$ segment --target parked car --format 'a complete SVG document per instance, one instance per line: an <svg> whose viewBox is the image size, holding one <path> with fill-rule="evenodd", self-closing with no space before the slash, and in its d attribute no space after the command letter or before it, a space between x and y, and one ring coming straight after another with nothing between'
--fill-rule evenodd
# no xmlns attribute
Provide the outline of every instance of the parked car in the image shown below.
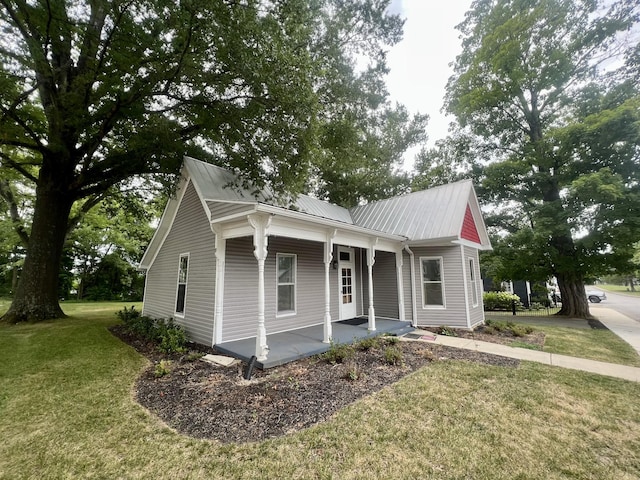
<svg viewBox="0 0 640 480"><path fill-rule="evenodd" d="M606 294L604 291L592 289L588 289L586 293L588 300L592 303L599 303L603 300L607 300ZM561 303L562 301L561 297L559 292L553 292L550 296L550 300L555 303Z"/></svg>
<svg viewBox="0 0 640 480"><path fill-rule="evenodd" d="M591 289L586 291L587 296L588 300L592 303L599 303L603 300L606 300L606 294L604 291Z"/></svg>

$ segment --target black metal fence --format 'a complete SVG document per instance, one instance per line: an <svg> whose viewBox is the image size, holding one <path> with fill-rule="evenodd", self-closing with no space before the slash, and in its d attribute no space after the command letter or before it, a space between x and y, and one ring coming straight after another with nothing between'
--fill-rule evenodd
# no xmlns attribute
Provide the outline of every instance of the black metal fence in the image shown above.
<svg viewBox="0 0 640 480"><path fill-rule="evenodd" d="M527 308L517 304L513 301L510 310L485 310L485 317L503 317L526 316L543 317L553 315L560 311L560 306L552 304L548 306L544 306L540 304Z"/></svg>

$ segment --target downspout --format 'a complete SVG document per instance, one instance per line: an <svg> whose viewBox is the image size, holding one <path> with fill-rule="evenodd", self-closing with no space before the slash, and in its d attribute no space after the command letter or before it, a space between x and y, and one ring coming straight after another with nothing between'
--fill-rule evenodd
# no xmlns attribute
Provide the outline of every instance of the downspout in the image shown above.
<svg viewBox="0 0 640 480"><path fill-rule="evenodd" d="M408 245L405 245L404 248L410 256L410 283L412 303L412 321L411 323L414 328L417 327L417 298L415 284L415 273L414 254L411 250Z"/></svg>

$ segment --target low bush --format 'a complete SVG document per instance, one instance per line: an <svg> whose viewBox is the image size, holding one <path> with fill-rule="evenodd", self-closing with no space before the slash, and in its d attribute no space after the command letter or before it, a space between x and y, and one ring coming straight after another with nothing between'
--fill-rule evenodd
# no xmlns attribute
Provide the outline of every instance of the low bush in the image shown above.
<svg viewBox="0 0 640 480"><path fill-rule="evenodd" d="M327 361L332 364L342 363L355 355L355 349L352 345L346 344L334 343L332 340L329 350L323 354L323 358Z"/></svg>
<svg viewBox="0 0 640 480"><path fill-rule="evenodd" d="M458 336L456 332L452 327L446 326L443 325L438 328L436 333L446 336L456 337Z"/></svg>
<svg viewBox="0 0 640 480"><path fill-rule="evenodd" d="M160 319L154 319L149 317L143 316L133 306L129 309L125 306L123 310L116 312L116 316L121 319L128 333L142 338L148 341L155 343L160 351L167 354L184 352L187 340L186 333L182 327L174 323L172 318L168 320Z"/></svg>
<svg viewBox="0 0 640 480"><path fill-rule="evenodd" d="M366 338L358 342L354 345L357 350L363 351L367 351L371 349L374 349L379 347L381 343L381 339L378 337L369 337L371 338Z"/></svg>
<svg viewBox="0 0 640 480"><path fill-rule="evenodd" d="M387 364L392 365L403 365L403 354L401 350L396 346L390 346L385 349L384 353L384 357Z"/></svg>
<svg viewBox="0 0 640 480"><path fill-rule="evenodd" d="M517 310L521 310L523 307L522 303L517 295L506 292L484 292L483 295L484 311L503 310L511 310L514 302Z"/></svg>
<svg viewBox="0 0 640 480"><path fill-rule="evenodd" d="M510 334L516 337L522 337L534 332L534 328L528 325L516 324L510 321L505 322L488 319L483 329L483 333L493 334L500 332Z"/></svg>

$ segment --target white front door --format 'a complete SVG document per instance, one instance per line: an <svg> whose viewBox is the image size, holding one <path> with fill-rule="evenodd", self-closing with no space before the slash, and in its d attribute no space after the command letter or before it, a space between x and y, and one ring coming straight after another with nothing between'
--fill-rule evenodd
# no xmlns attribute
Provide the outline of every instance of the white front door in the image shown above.
<svg viewBox="0 0 640 480"><path fill-rule="evenodd" d="M356 291L356 287L354 249L350 248L338 247L338 254L339 276L340 298L340 320L353 318L357 316L355 299Z"/></svg>

